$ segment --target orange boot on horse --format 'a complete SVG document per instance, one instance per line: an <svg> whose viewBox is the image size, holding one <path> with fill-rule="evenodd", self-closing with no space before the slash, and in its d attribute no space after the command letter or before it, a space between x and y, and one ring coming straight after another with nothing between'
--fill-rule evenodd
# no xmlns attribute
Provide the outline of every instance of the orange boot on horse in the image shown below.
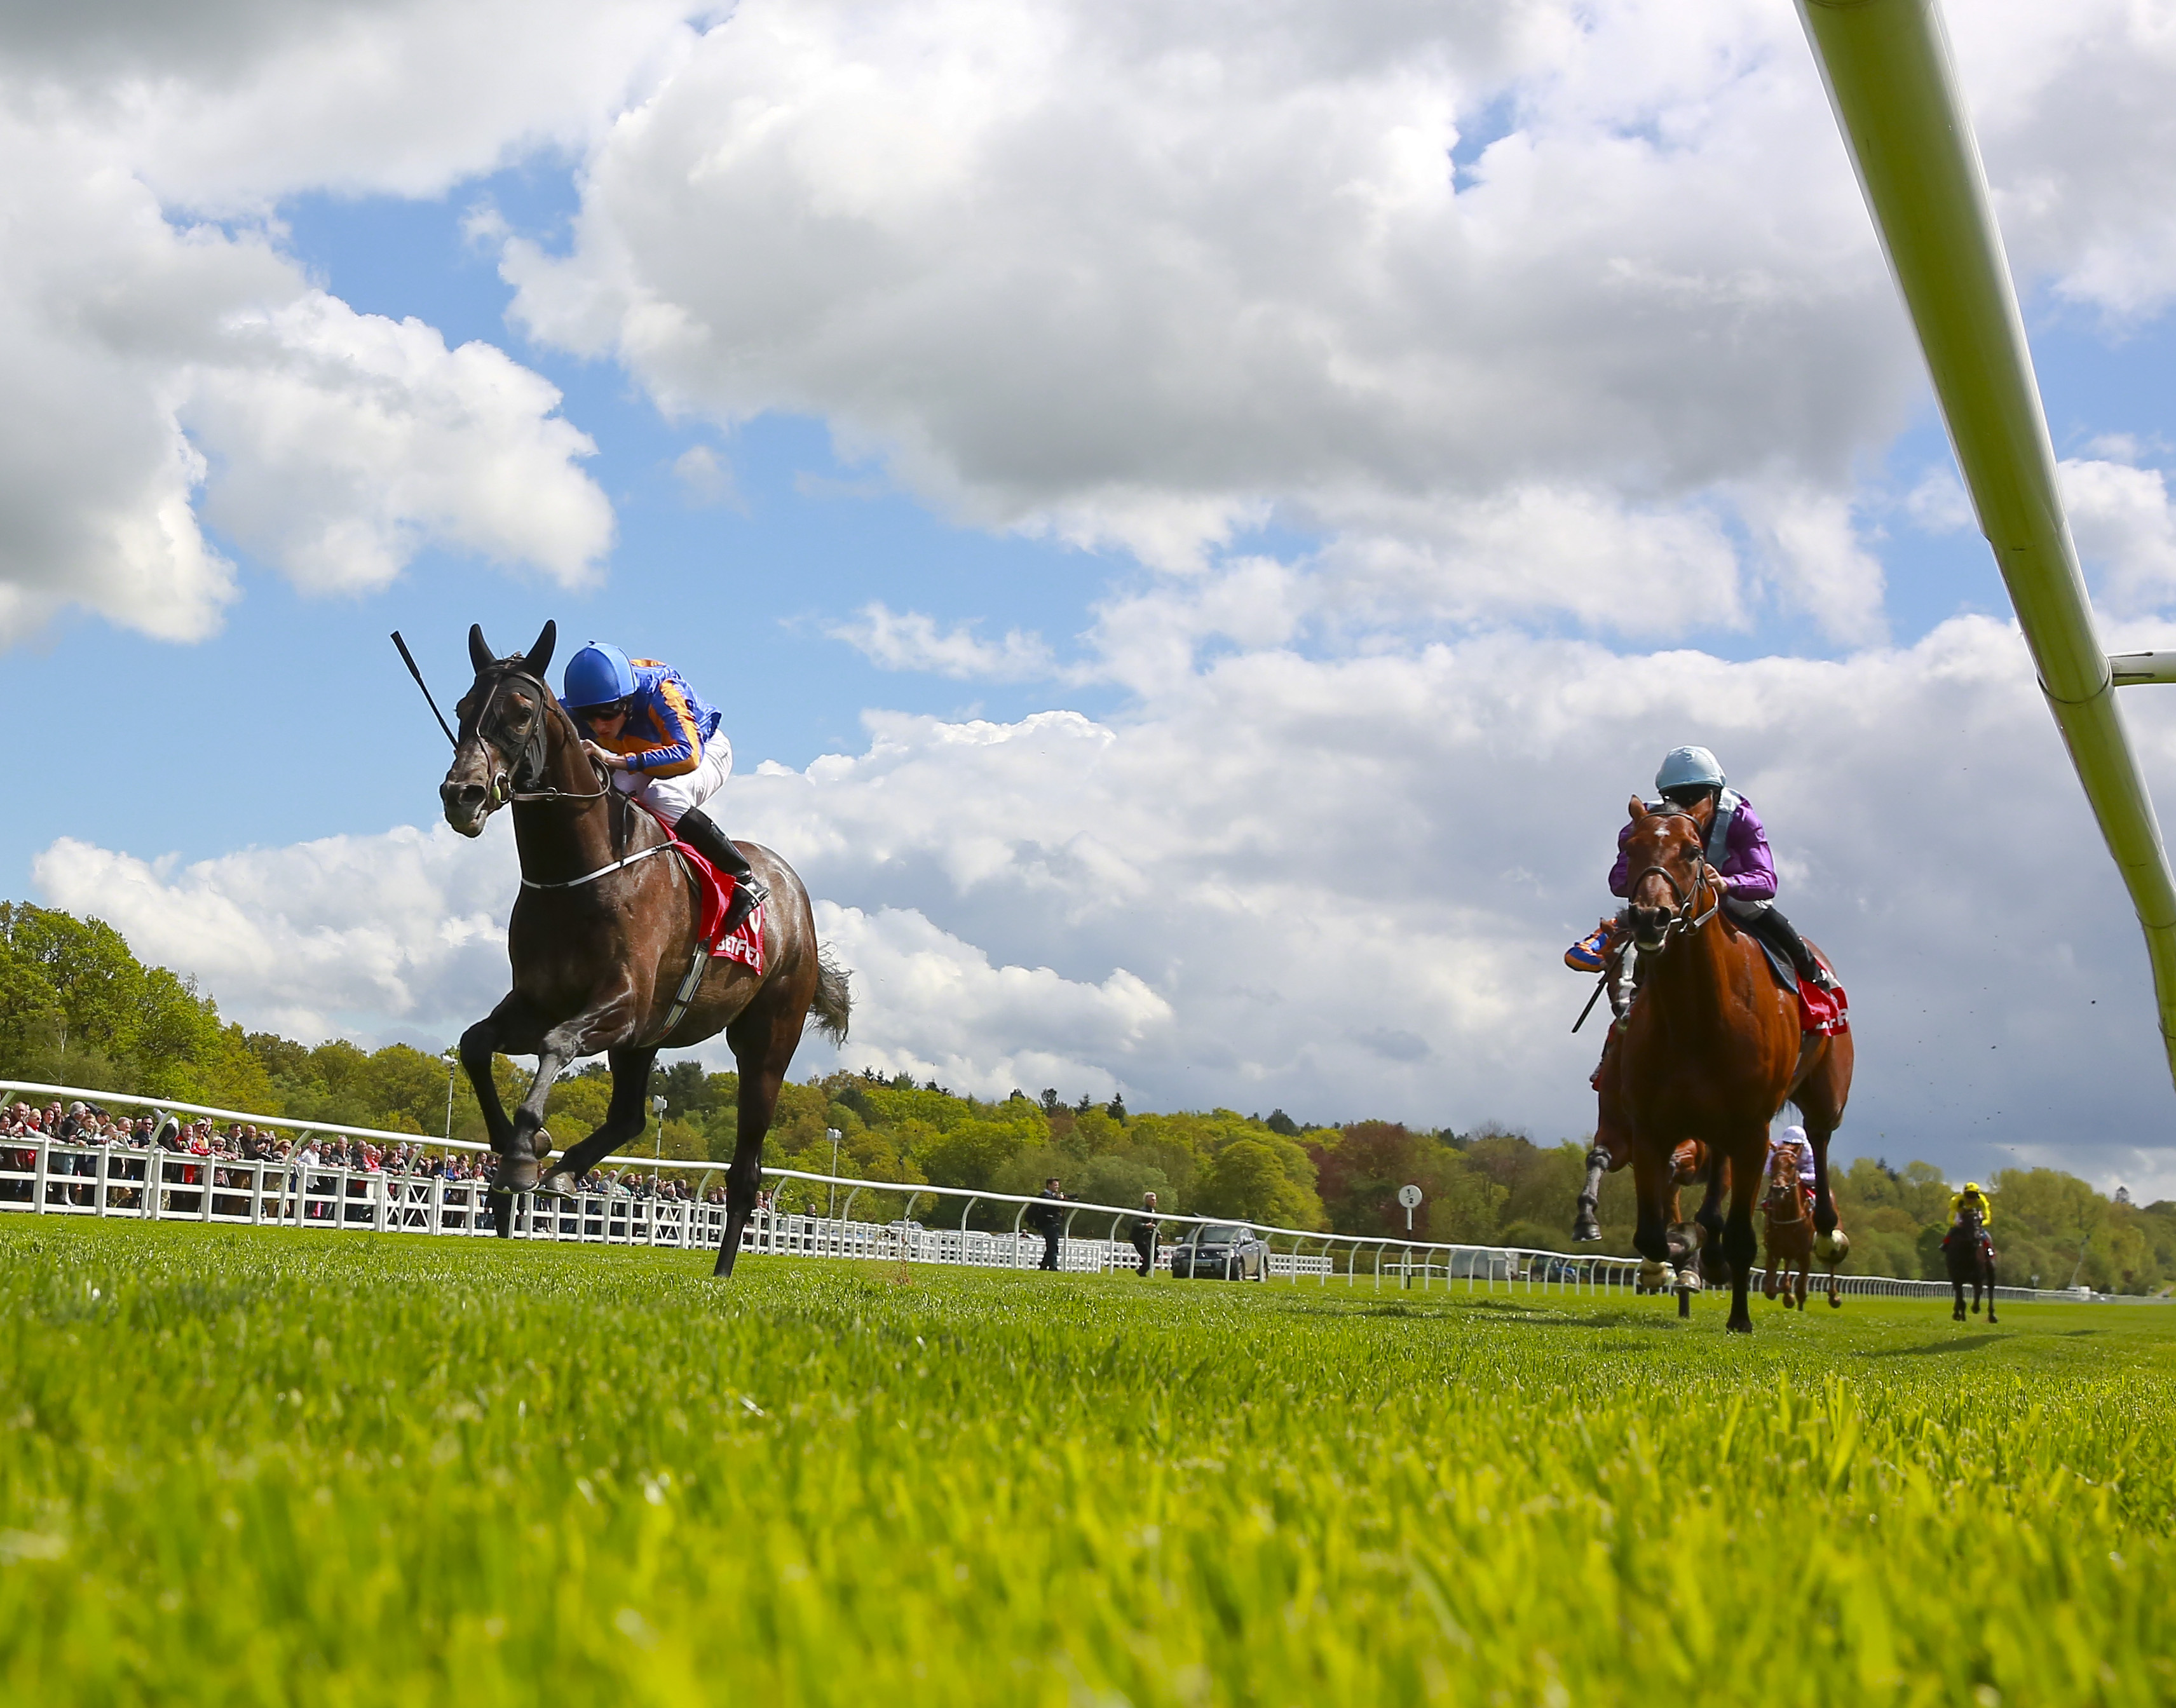
<svg viewBox="0 0 2176 1708"><path fill-rule="evenodd" d="M498 1158L493 1214L501 1237L510 1233L515 1194L570 1190L596 1161L641 1132L651 1067L661 1048L688 1048L723 1031L740 1071L738 1129L716 1274L730 1275L759 1186L761 1150L786 1072L811 1013L835 1039L844 1040L850 1007L845 974L822 956L806 891L792 869L768 849L731 844L699 809L731 768L718 719L669 667L592 645L568 666L568 692L586 715L579 726L546 683L557 632L548 622L529 653L495 658L477 627L468 636L476 681L457 707L460 733L441 793L447 823L473 837L498 807L511 804L522 878L508 932L512 991L460 1040L461 1061L476 1090ZM612 1071L612 1092L605 1123L562 1156L547 1182L538 1178L553 1145L542 1119L552 1083L574 1060L603 1053ZM733 882L739 906L705 929L705 889L695 866L676 857L673 832ZM538 1072L510 1119L503 1107L490 1071L494 1053L536 1055Z"/></svg>
<svg viewBox="0 0 2176 1708"><path fill-rule="evenodd" d="M1707 1192L1696 1218L1705 1233L1706 1258L1727 1263L1733 1295L1728 1328L1750 1332L1747 1297L1758 1246L1751 1214L1766 1172L1768 1123L1787 1100L1803 1112L1814 1160L1816 1251L1826 1262L1841 1255L1828 1181L1826 1146L1848 1100L1853 1043L1841 1013L1841 996L1825 966L1771 906L1776 877L1760 824L1704 748L1678 748L1667 757L1656 782L1664 799L1657 810L1633 797L1610 889L1629 900L1623 921L1641 960L1635 997L1609 1036L1596 1081L1600 1100L1597 1133L1628 1152L1639 1193L1637 1249L1653 1263L1672 1260L1667 1216L1674 1152L1688 1137L1703 1141L1708 1152ZM1766 945L1798 976L1784 988Z"/></svg>

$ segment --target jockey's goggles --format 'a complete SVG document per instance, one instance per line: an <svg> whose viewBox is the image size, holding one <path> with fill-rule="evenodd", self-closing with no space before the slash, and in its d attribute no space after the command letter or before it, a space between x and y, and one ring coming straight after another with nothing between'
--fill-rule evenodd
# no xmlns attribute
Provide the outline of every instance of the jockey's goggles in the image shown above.
<svg viewBox="0 0 2176 1708"><path fill-rule="evenodd" d="M631 712L631 701L623 699L585 709L583 715L585 719L592 722L623 718Z"/></svg>

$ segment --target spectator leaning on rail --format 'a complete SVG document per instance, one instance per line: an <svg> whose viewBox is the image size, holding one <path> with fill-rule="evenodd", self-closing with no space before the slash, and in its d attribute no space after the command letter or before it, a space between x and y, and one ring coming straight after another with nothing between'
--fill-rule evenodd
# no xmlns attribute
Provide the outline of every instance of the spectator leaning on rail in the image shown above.
<svg viewBox="0 0 2176 1708"><path fill-rule="evenodd" d="M704 702L675 669L658 660L630 658L614 645L592 641L572 656L563 676L563 699L585 740L590 757L607 769L613 786L646 808L713 866L737 880L722 931L730 935L767 895L743 854L701 808L730 776L733 754L719 713Z"/></svg>
<svg viewBox="0 0 2176 1708"><path fill-rule="evenodd" d="M1039 1198L1048 1202L1033 1206L1034 1223L1043 1237L1045 1248L1040 1268L1044 1270L1056 1271L1059 1267L1058 1255L1067 1214L1058 1206L1069 1201L1063 1190L1059 1178L1049 1177Z"/></svg>
<svg viewBox="0 0 2176 1708"><path fill-rule="evenodd" d="M1132 1222L1129 1240L1140 1256L1139 1275L1150 1276L1156 1268L1159 1229L1156 1194L1145 1192L1141 1213Z"/></svg>

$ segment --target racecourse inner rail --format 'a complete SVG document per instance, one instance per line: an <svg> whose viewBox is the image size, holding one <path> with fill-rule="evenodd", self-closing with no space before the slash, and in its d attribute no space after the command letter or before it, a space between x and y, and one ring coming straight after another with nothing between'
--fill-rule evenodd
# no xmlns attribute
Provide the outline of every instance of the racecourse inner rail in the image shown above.
<svg viewBox="0 0 2176 1708"><path fill-rule="evenodd" d="M0 1145L0 1152L32 1152L31 1167L0 1166L0 1212L492 1237L487 1183L283 1161L226 1159L154 1149L63 1143L41 1134ZM1043 1237L1021 1229L1027 1209L1052 1200L984 1190L876 1181L765 1167L767 1182L802 1183L845 1195L832 1215L761 1210L749 1220L743 1249L764 1254L1015 1268L1036 1267L1043 1257ZM1640 1259L1287 1229L1248 1222L1269 1248L1262 1279L1356 1285L1363 1264L1374 1286L1578 1293L1635 1288ZM569 1199L520 1194L513 1221L513 1237L530 1240L714 1249L723 1233L726 1206L701 1201L706 1177L723 1174L725 1164L614 1156L599 1165L695 1177L685 1200L590 1192ZM284 1129L472 1153L489 1150L482 1143L252 1113L148 1096L23 1081L0 1080L0 1093L133 1107ZM1067 1201L1057 1262L1064 1271L1101 1272L1136 1270L1140 1254L1120 1232L1143 1213L1139 1208ZM1846 1274L1836 1278L1846 1296L1950 1297L1949 1282ZM899 1216L887 1221L854 1220L854 1200L863 1193L902 1200ZM2000 1286L2002 1301L2070 1301L2110 1295ZM1012 1227L995 1232L966 1226L977 1205L1013 1207ZM1162 1228L1229 1224L1243 1218L1158 1214ZM913 1219L926 1198L949 1224L928 1227ZM1160 1245L1158 1267L1170 1268L1171 1245Z"/></svg>

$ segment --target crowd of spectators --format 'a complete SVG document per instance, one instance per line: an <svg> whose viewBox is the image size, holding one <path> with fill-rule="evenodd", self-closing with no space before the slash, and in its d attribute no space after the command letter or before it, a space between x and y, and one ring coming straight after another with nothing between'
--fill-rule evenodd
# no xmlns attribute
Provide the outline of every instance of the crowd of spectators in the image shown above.
<svg viewBox="0 0 2176 1708"><path fill-rule="evenodd" d="M396 1226L431 1200L433 1181L463 1188L491 1181L496 1155L447 1150L419 1140L384 1145L359 1137L280 1131L238 1121L222 1128L209 1118L185 1123L172 1115L113 1113L93 1104L53 1101L41 1107L20 1101L0 1111L0 1199L26 1202L34 1197L38 1139L52 1140L46 1165L48 1204L91 1206L102 1164L109 1209L141 1210L152 1150L189 1159L160 1169L163 1214L201 1215L209 1184L214 1216L250 1216L253 1190L265 1216L291 1220L370 1219L373 1174L380 1175ZM679 1178L626 1171L592 1172L583 1182L587 1191L609 1198L688 1202L696 1195ZM464 1190L450 1196L465 1207L481 1208ZM712 1188L705 1201L723 1203L723 1188Z"/></svg>

